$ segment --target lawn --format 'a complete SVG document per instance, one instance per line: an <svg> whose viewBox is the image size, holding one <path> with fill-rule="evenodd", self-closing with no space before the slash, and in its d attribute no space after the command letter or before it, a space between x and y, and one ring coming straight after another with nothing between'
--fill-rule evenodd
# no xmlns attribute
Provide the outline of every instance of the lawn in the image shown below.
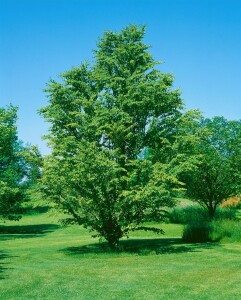
<svg viewBox="0 0 241 300"><path fill-rule="evenodd" d="M109 253L105 243L99 243L97 239L91 238L89 232L81 227L75 226L63 228L57 224L58 217L50 212L39 214L26 216L19 222L6 222L0 229L0 299L32 299L83 299L87 300L104 299L186 299L241 299L240 283L241 279L241 244L237 243L213 244L209 243L199 244L185 244L181 242L182 225L165 224L160 227L167 233L163 236L142 232L138 232L132 235L129 240L124 239L121 243L122 252L116 253Z"/></svg>

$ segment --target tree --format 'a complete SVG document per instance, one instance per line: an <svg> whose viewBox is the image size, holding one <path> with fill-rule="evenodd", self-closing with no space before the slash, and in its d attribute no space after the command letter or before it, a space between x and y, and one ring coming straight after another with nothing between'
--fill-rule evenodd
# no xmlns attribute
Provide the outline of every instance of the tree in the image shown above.
<svg viewBox="0 0 241 300"><path fill-rule="evenodd" d="M40 171L39 166L42 159L37 147L25 147L22 142L18 140L16 123L17 117L17 108L12 106L5 108L0 108L0 217L6 219L14 219L16 220L20 218L21 206L26 199L26 191L40 176Z"/></svg>
<svg viewBox="0 0 241 300"><path fill-rule="evenodd" d="M95 53L95 62L91 65L84 63L61 75L62 83L51 80L46 90L49 97L49 105L39 111L51 125L50 132L47 137L53 153L45 159L43 178L45 194L71 216L66 222L77 222L95 232L97 236L105 238L112 248L116 247L120 238L126 235L132 230L145 229L141 225L145 220L156 220L160 221L163 217L163 207L172 205L172 192L179 184L177 177L171 172L170 163L167 159L155 161L153 154L147 157L143 154L149 149L155 150L161 142L159 136L155 135L155 142L151 133L160 130L167 133L172 131L176 120L181 116L181 110L183 106L179 91L172 89L173 77L169 74L164 74L155 68L156 63L148 51L148 46L143 43L145 28L132 25L117 33L110 31L105 33L98 43L98 47ZM164 138L170 140L168 134Z"/></svg>
<svg viewBox="0 0 241 300"><path fill-rule="evenodd" d="M241 121L229 121L222 117L215 117L212 119L202 119L199 124L199 128L203 133L202 137L198 142L195 150L199 155L199 162L193 170L186 175L184 180L186 183L188 196L192 198L208 210L209 217L214 218L216 209L224 200L230 197L238 195L241 191Z"/></svg>

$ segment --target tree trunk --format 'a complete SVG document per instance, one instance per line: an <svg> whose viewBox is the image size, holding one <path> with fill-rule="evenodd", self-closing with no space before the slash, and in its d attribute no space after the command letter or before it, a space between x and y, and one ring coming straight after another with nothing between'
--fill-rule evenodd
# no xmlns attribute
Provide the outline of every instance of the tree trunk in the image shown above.
<svg viewBox="0 0 241 300"><path fill-rule="evenodd" d="M209 217L211 220L214 219L215 214L216 210L216 206L210 205L208 207L208 213Z"/></svg>
<svg viewBox="0 0 241 300"><path fill-rule="evenodd" d="M108 220L110 221L107 221L104 227L104 232L105 238L108 242L110 249L114 251L117 251L119 246L119 241L122 236L123 236L123 231L122 233L121 227L117 222L113 222L113 220Z"/></svg>

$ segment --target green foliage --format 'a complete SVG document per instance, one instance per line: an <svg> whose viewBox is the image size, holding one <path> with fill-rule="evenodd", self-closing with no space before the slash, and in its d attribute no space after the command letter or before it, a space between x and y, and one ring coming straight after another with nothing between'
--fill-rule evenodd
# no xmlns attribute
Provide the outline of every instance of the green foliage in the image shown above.
<svg viewBox="0 0 241 300"><path fill-rule="evenodd" d="M239 220L224 219L213 222L213 226L212 232L211 234L212 240L218 240L228 242L241 242L241 221Z"/></svg>
<svg viewBox="0 0 241 300"><path fill-rule="evenodd" d="M172 197L175 190L180 188L180 183L176 176L180 170L180 164L187 160L182 156L178 155L174 143L177 139L177 123L187 121L188 117L182 117L181 110L183 106L179 91L172 89L173 77L169 74L164 74L154 68L156 64L148 50L149 47L142 42L145 29L134 25L126 28L118 33L106 32L100 40L95 55L95 62L91 65L84 63L61 75L62 82L51 81L48 85L47 91L49 98L49 105L41 110L41 114L52 124L48 138L53 154L45 159L43 183L45 194L71 216L67 221L82 224L101 237L105 238L111 246L115 247L121 237L138 228L142 222L150 220L160 221L163 217L162 207L173 205Z"/></svg>
<svg viewBox="0 0 241 300"><path fill-rule="evenodd" d="M183 234L182 238L184 242L191 243L201 243L208 242L212 241L211 235L212 229L212 223L207 221L202 221L196 220L196 222L192 222L184 226Z"/></svg>
<svg viewBox="0 0 241 300"><path fill-rule="evenodd" d="M210 218L207 212L207 210L202 207L198 206L189 206L185 207L182 207L184 208L179 207L172 209L169 213L169 219L171 223L181 224L185 224L199 222L204 222L209 220ZM236 218L236 210L233 208L218 208L216 211L215 216L215 220L235 220Z"/></svg>
<svg viewBox="0 0 241 300"><path fill-rule="evenodd" d="M195 168L186 173L181 179L186 182L187 195L207 209L211 218L213 218L217 207L226 199L233 196L237 196L240 192L241 188L241 121L228 121L222 117L216 117L212 119L202 119L197 126L202 132L202 136L197 142L193 150L199 156L199 160Z"/></svg>
<svg viewBox="0 0 241 300"><path fill-rule="evenodd" d="M186 225L185 226L183 232L183 241L186 242L214 242L218 241L239 242L241 241L241 220L221 219L217 219L212 221L200 221L192 222Z"/></svg>
<svg viewBox="0 0 241 300"><path fill-rule="evenodd" d="M228 207L222 208L218 207L216 210L214 218L216 220L236 220L237 218L237 211L236 209L232 207Z"/></svg>
<svg viewBox="0 0 241 300"><path fill-rule="evenodd" d="M17 117L17 108L12 106L5 108L0 108L0 217L8 219L20 219L21 205L26 199L26 191L40 176L40 171L39 167L42 159L36 147L27 147L23 146L22 142L18 140L16 123Z"/></svg>
<svg viewBox="0 0 241 300"><path fill-rule="evenodd" d="M207 214L205 210L201 207L197 206L187 206L182 208L180 207L173 208L169 213L169 219L171 223L180 224L185 224L194 222L198 220L205 221L207 220Z"/></svg>
<svg viewBox="0 0 241 300"><path fill-rule="evenodd" d="M170 222L178 224L185 224L182 237L184 242L191 242L195 243L212 242L218 241L228 238L238 242L238 237L240 237L240 231L238 232L238 228L240 229L240 223L237 219L236 214L236 208L217 208L215 215L215 217L210 219L210 217L207 210L202 207L190 205L185 207L178 207L171 210L169 214L169 218ZM233 230L230 229L233 224Z"/></svg>

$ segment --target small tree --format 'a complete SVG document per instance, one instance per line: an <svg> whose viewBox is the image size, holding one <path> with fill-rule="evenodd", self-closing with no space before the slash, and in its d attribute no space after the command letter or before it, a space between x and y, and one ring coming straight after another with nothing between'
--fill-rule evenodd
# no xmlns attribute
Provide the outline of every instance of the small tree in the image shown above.
<svg viewBox="0 0 241 300"><path fill-rule="evenodd" d="M238 195L241 191L241 121L228 121L222 117L216 117L212 119L203 119L199 124L199 128L203 133L196 146L195 152L199 154L199 162L195 168L185 176L185 180L187 187L187 194L196 201L208 210L210 218L214 218L216 209L224 200L232 196Z"/></svg>
<svg viewBox="0 0 241 300"><path fill-rule="evenodd" d="M16 220L20 218L21 206L23 202L27 199L26 194L27 189L40 177L40 171L39 167L42 159L40 154L36 147L27 147L23 146L22 142L18 140L16 123L17 117L17 108L12 106L5 108L0 108L0 217L6 219L14 219Z"/></svg>
<svg viewBox="0 0 241 300"><path fill-rule="evenodd" d="M144 32L144 27L130 26L118 33L106 32L99 42L95 55L95 61L93 65L83 64L61 75L62 82L51 81L48 86L49 105L41 110L41 114L52 124L48 137L52 148L52 154L46 158L45 162L43 180L45 187L45 193L71 216L67 221L81 224L93 231L100 237L104 237L112 248L116 247L120 238L132 230L143 229L142 223L147 220L159 220L163 218L162 207L172 205L172 191L179 183L176 177L171 171L170 162L166 159L155 161L153 155L145 156L147 149L155 149L160 142L160 136L155 135L156 142L152 137L151 132L157 132L161 127L170 133L175 126L175 120L181 116L180 110L183 106L178 90L172 90L173 77L169 74L164 74L154 68L156 64L148 50L148 46L142 43ZM168 136L164 137L169 140Z"/></svg>

